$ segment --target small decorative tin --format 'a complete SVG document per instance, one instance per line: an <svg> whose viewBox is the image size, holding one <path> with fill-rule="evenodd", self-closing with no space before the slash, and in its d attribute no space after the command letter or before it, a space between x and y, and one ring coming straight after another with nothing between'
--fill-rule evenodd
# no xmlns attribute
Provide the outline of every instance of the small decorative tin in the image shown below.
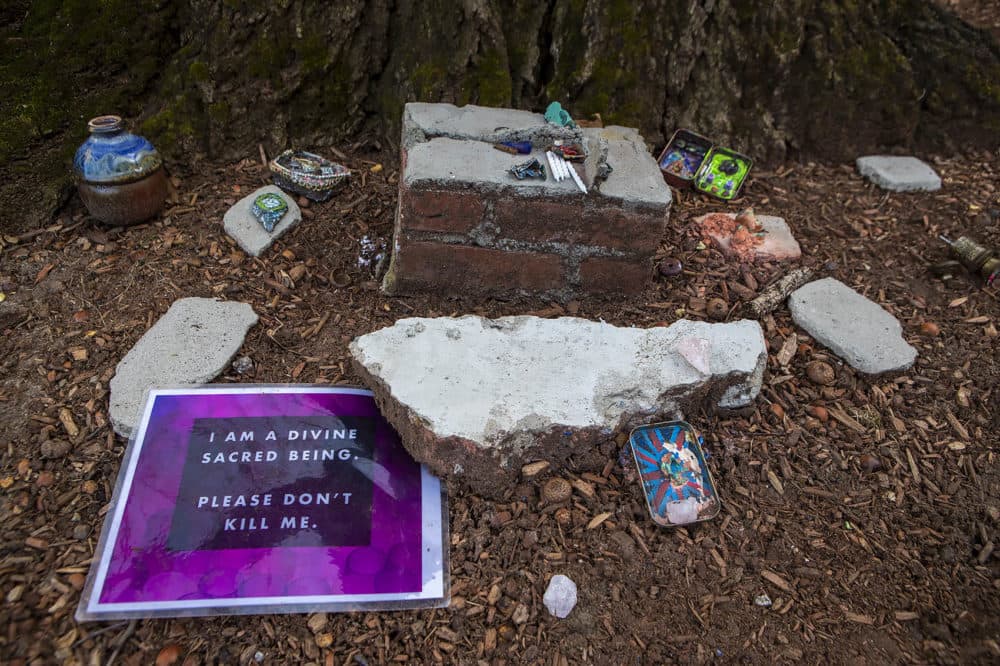
<svg viewBox="0 0 1000 666"><path fill-rule="evenodd" d="M694 186L697 190L726 201L734 199L738 194L744 183L752 167L753 162L749 157L721 147L713 147L709 152L694 178Z"/></svg>
<svg viewBox="0 0 1000 666"><path fill-rule="evenodd" d="M679 188L689 186L695 177L704 160L706 155L713 145L711 141L705 137L686 129L677 129L658 158L658 164L667 183Z"/></svg>
<svg viewBox="0 0 1000 666"><path fill-rule="evenodd" d="M681 420L638 427L630 434L630 443L650 514L654 522L662 526L676 526L708 520L716 516L721 508L713 480L701 447L703 440L691 425Z"/></svg>
<svg viewBox="0 0 1000 666"><path fill-rule="evenodd" d="M268 192L260 195L255 198L251 207L251 212L269 234L272 232L277 224L288 211L288 206L283 197L278 194L272 192Z"/></svg>
<svg viewBox="0 0 1000 666"><path fill-rule="evenodd" d="M284 190L302 195L314 201L322 202L328 200L350 175L350 171L345 167L313 153L295 150L286 150L271 161L269 165L273 181Z"/></svg>

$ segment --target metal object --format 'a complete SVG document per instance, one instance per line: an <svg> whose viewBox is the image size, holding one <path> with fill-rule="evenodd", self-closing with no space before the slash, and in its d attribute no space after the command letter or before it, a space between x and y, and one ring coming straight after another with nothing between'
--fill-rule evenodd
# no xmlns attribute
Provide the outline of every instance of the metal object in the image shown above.
<svg viewBox="0 0 1000 666"><path fill-rule="evenodd" d="M681 525L710 519L717 515L721 507L716 488L702 448L703 439L692 426L681 420L638 427L631 432L630 439L633 456L641 481L648 509L654 522L665 527Z"/></svg>
<svg viewBox="0 0 1000 666"><path fill-rule="evenodd" d="M939 238L950 246L952 252L957 258L969 271L979 274L985 279L987 286L991 286L1000 274L1000 257L995 250L981 244L966 236L962 236L953 241L941 234ZM935 272L939 272L954 265L953 261L939 263L932 267Z"/></svg>

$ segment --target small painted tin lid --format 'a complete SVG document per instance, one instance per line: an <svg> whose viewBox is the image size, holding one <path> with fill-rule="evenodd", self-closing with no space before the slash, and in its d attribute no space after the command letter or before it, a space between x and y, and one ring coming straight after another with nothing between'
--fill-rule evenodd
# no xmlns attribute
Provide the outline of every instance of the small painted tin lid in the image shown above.
<svg viewBox="0 0 1000 666"><path fill-rule="evenodd" d="M88 121L89 138L78 148L74 158L74 173L79 180L93 184L124 184L138 181L149 176L162 166L162 160L158 152L149 141L140 136L127 132L122 117L114 115L102 115Z"/></svg>
<svg viewBox="0 0 1000 666"><path fill-rule="evenodd" d="M691 425L683 421L672 421L637 427L631 432L629 440L650 516L656 524L666 527L680 526L704 521L715 517L721 509L718 493L702 447L703 439Z"/></svg>

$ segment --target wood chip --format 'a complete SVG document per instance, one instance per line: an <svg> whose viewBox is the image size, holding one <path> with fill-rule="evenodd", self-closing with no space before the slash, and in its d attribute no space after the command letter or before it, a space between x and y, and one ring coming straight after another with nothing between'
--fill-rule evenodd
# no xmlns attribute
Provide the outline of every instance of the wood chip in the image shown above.
<svg viewBox="0 0 1000 666"><path fill-rule="evenodd" d="M793 593L793 588L778 574L768 570L763 570L761 573L761 577L770 582L782 590L789 593Z"/></svg>
<svg viewBox="0 0 1000 666"><path fill-rule="evenodd" d="M946 418L953 429L960 438L966 441L970 441L970 436L967 429L960 423L955 415L949 411L945 411Z"/></svg>
<svg viewBox="0 0 1000 666"><path fill-rule="evenodd" d="M547 461L538 461L529 463L523 466L521 471L523 476L529 478L537 475L549 467L550 463Z"/></svg>
<svg viewBox="0 0 1000 666"><path fill-rule="evenodd" d="M782 367L786 367L794 356L797 350L798 344L798 339L796 334L792 333L785 340L776 357L778 364Z"/></svg>
<svg viewBox="0 0 1000 666"><path fill-rule="evenodd" d="M768 480L778 493L782 495L784 494L783 486L780 480L777 476L772 470L767 470L767 476Z"/></svg>
<svg viewBox="0 0 1000 666"><path fill-rule="evenodd" d="M829 414L836 420L850 429L860 434L866 433L868 431L861 424L841 409L836 407L830 407L828 410Z"/></svg>
<svg viewBox="0 0 1000 666"><path fill-rule="evenodd" d="M592 498L595 494L595 490L593 485L580 479L575 479L570 482L574 488L583 495L588 498Z"/></svg>
<svg viewBox="0 0 1000 666"><path fill-rule="evenodd" d="M59 419L68 434L71 438L75 438L79 435L80 431L73 418L70 410L64 407L59 410Z"/></svg>
<svg viewBox="0 0 1000 666"><path fill-rule="evenodd" d="M894 616L897 621L911 621L919 619L919 614L915 612L909 611L895 611Z"/></svg>
<svg viewBox="0 0 1000 666"><path fill-rule="evenodd" d="M849 612L845 612L845 616L849 621L861 624L870 625L874 625L875 622L874 619L868 616L854 613L847 611Z"/></svg>
<svg viewBox="0 0 1000 666"><path fill-rule="evenodd" d="M611 512L604 512L597 515L589 521L586 527L587 530L593 529L597 527L607 520L612 514Z"/></svg>

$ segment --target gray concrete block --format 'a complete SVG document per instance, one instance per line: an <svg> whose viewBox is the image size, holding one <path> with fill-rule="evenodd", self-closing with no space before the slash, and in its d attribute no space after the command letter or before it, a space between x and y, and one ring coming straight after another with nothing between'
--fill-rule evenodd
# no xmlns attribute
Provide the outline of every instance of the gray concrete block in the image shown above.
<svg viewBox="0 0 1000 666"><path fill-rule="evenodd" d="M424 188L443 187L469 187L484 191L501 191L524 197L579 197L584 196L570 178L557 183L549 174L545 180L533 179L517 180L507 171L511 166L535 157L549 170L543 150L535 150L531 156L521 155L515 156L496 150L488 142L459 140L448 138L437 138L414 145L408 152L403 181L407 186ZM608 162L615 170L598 188L587 195L618 200L627 204L667 208L671 201L671 191L663 180L655 161L642 144L623 140L611 140L609 144Z"/></svg>
<svg viewBox="0 0 1000 666"><path fill-rule="evenodd" d="M119 363L110 384L110 416L115 432L126 438L131 436L140 419L146 393L150 388L200 384L211 381L224 370L239 350L249 329L257 323L258 318L249 304L201 298L184 298L174 302L168 310L143 336Z"/></svg>
<svg viewBox="0 0 1000 666"><path fill-rule="evenodd" d="M876 374L904 370L912 366L918 351L903 339L901 326L897 319L880 306L832 277L805 284L789 296L788 305L794 321L814 338L858 371L868 374Z"/></svg>
<svg viewBox="0 0 1000 666"><path fill-rule="evenodd" d="M301 212L293 196L285 192L275 185L270 185L261 188L240 200L227 211L223 221L224 229L239 245L244 251L253 256L260 256L274 241L302 221ZM258 196L269 192L281 195L288 205L288 211L271 233L267 232L251 212L253 201Z"/></svg>
<svg viewBox="0 0 1000 666"><path fill-rule="evenodd" d="M407 319L354 340L350 346L355 366L374 392L384 414L400 433L403 442L417 460L429 464L436 473L464 481L487 496L502 493L525 461L547 460L557 465L572 457L577 464L596 454L599 466L607 459L598 453L600 443L636 424L672 418L682 409L718 406L729 408L745 407L758 395L767 355L761 327L755 320L716 324L683 320L665 328L624 328L577 318L544 319L528 316L487 319L469 316L459 318Z"/></svg>
<svg viewBox="0 0 1000 666"><path fill-rule="evenodd" d="M856 163L859 173L878 186L888 190L901 192L908 191L934 191L941 188L941 180L937 173L928 165L919 159L907 156L903 157L891 156L867 156L858 158Z"/></svg>
<svg viewBox="0 0 1000 666"><path fill-rule="evenodd" d="M550 142L556 139L578 139L582 136L579 130L570 130L547 123L542 114L507 108L482 107L475 105L457 106L441 103L409 103L404 107L403 130L403 148L408 149L418 142L434 138L480 141L491 143L528 140L535 142Z"/></svg>

